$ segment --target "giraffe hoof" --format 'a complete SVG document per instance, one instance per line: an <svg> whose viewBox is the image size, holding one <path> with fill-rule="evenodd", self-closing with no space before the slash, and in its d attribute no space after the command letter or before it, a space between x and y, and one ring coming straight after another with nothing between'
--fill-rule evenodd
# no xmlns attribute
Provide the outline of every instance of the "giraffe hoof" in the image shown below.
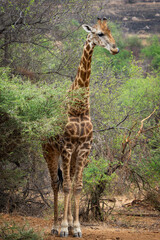
<svg viewBox="0 0 160 240"><path fill-rule="evenodd" d="M52 235L57 236L58 236L58 230L54 229L52 229L51 232Z"/></svg>
<svg viewBox="0 0 160 240"><path fill-rule="evenodd" d="M73 235L73 228L74 227L70 226L68 228L69 235Z"/></svg>
<svg viewBox="0 0 160 240"><path fill-rule="evenodd" d="M76 232L78 233L74 233L73 237L77 237L81 238L82 237L82 233L80 232Z"/></svg>
<svg viewBox="0 0 160 240"><path fill-rule="evenodd" d="M60 233L60 237L68 237L68 232L62 231Z"/></svg>

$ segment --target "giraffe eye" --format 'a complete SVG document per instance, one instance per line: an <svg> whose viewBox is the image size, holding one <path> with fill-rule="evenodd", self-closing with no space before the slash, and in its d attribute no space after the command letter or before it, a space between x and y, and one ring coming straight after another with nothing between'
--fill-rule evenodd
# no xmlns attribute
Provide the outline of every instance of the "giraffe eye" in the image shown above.
<svg viewBox="0 0 160 240"><path fill-rule="evenodd" d="M104 35L102 32L97 34L99 37L103 37Z"/></svg>

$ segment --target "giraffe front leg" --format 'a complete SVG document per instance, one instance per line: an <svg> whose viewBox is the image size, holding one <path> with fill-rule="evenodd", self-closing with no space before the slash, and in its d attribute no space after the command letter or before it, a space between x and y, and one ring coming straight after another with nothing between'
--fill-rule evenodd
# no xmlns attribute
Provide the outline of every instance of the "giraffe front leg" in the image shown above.
<svg viewBox="0 0 160 240"><path fill-rule="evenodd" d="M60 236L63 237L67 237L68 235L68 207L70 198L71 190L70 170L71 152L71 151L64 150L62 153L63 153L62 157L63 169L63 182L64 200L64 212L63 219L61 225L61 229Z"/></svg>
<svg viewBox="0 0 160 240"><path fill-rule="evenodd" d="M69 194L68 200L65 199L64 202L68 201L68 217L67 215L68 222L65 220L64 219L66 218L65 216L63 220L61 226L61 231L60 236L62 236L63 237L69 235L67 234L72 235L73 233L73 218L71 208L71 190ZM68 234L67 231L67 227L68 229Z"/></svg>
<svg viewBox="0 0 160 240"><path fill-rule="evenodd" d="M63 219L61 225L60 237L68 237L68 221L67 217L68 207L69 199L69 195L68 193L64 193L64 212Z"/></svg>
<svg viewBox="0 0 160 240"><path fill-rule="evenodd" d="M83 143L79 146L78 151L77 158L75 176L74 188L75 206L75 211L74 228L74 232L73 236L76 237L82 237L82 234L80 226L79 217L79 207L80 197L83 185L83 171L84 167L86 164L86 160L90 152L91 146L91 141Z"/></svg>
<svg viewBox="0 0 160 240"><path fill-rule="evenodd" d="M80 174L76 174L75 183L74 190L75 206L74 219L73 232L73 236L76 237L82 237L82 235L79 219L79 205L81 193L82 187L83 186L82 179L82 173L83 169L81 172L77 172Z"/></svg>
<svg viewBox="0 0 160 240"><path fill-rule="evenodd" d="M68 225L69 235L73 235L73 223L72 208L72 196L73 192L71 190L69 199L68 212ZM70 174L71 182L73 183L75 173L76 161L76 156L77 158L76 152L73 152L71 159L70 168Z"/></svg>
<svg viewBox="0 0 160 240"><path fill-rule="evenodd" d="M72 208L72 204L71 199L72 195L71 191L69 196L68 211L68 227L69 235L72 235L73 233L73 223Z"/></svg>
<svg viewBox="0 0 160 240"><path fill-rule="evenodd" d="M76 194L75 195L75 217L73 229L73 237L82 237L82 235L79 219L79 205L80 197L80 193Z"/></svg>

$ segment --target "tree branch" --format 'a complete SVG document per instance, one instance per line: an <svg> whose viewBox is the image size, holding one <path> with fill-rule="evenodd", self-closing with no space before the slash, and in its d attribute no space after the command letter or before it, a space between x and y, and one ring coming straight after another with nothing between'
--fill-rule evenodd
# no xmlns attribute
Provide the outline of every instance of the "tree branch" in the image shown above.
<svg viewBox="0 0 160 240"><path fill-rule="evenodd" d="M73 81L74 77L66 74L63 74L57 71L50 71L43 73L44 72L39 73L41 72L37 72L36 74L40 75L44 75L47 74L45 75L50 74L55 74L65 77L70 78L73 83Z"/></svg>
<svg viewBox="0 0 160 240"><path fill-rule="evenodd" d="M114 126L102 129L98 130L94 130L94 132L103 132L108 130L117 129L115 128L124 129L130 130L128 128L120 127L119 126L120 124L124 122L127 118L135 114L143 112L147 110L148 109L143 109L145 110L142 110L138 112L129 113L131 112L129 111L125 117L118 123Z"/></svg>
<svg viewBox="0 0 160 240"><path fill-rule="evenodd" d="M103 129L99 130L94 131L96 130L93 131L95 132L103 132L107 130L115 129L116 128L122 123L129 117L128 113L121 121L114 126Z"/></svg>
<svg viewBox="0 0 160 240"><path fill-rule="evenodd" d="M51 207L46 200L43 195L37 184L34 183L34 184L38 191L42 199L46 205L50 208L51 208Z"/></svg>
<svg viewBox="0 0 160 240"><path fill-rule="evenodd" d="M110 176L110 175L123 165L127 157L128 161L131 157L131 151L135 148L137 144L137 140L141 133L144 132L143 129L144 121L145 121L151 117L155 112L157 110L154 110L151 114L142 120L141 121L141 125L139 130L137 134L131 142L130 137L132 133L133 128L134 128L137 123L134 124L130 130L127 137L125 139L122 143L122 147L121 156L119 162L113 166L113 165L108 167L108 169L105 173L105 174ZM146 131L159 126L160 125L157 125L153 127L146 130ZM128 144L130 144L129 147L130 148L126 151ZM120 122L121 123L125 118ZM132 142L132 146L131 144Z"/></svg>

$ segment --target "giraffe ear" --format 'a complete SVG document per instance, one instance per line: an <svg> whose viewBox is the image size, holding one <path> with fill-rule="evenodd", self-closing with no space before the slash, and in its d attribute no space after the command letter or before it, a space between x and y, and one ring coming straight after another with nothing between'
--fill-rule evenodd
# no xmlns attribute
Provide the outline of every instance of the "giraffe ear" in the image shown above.
<svg viewBox="0 0 160 240"><path fill-rule="evenodd" d="M94 28L93 28L90 26L86 24L83 24L82 26L85 31L89 33L93 32L92 33L94 32Z"/></svg>

